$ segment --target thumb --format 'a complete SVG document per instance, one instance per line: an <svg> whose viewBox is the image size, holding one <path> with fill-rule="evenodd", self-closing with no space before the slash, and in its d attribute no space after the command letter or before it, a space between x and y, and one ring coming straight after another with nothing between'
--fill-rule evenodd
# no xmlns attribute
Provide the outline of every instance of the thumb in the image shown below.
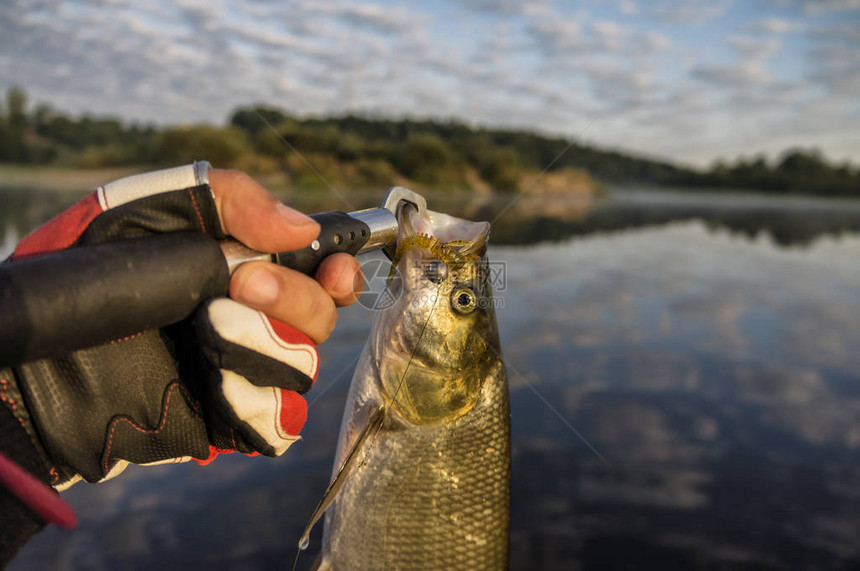
<svg viewBox="0 0 860 571"><path fill-rule="evenodd" d="M319 236L320 225L306 215L283 204L273 197L266 189L245 173L233 170L210 169L209 180L224 231L246 245L254 249L266 252L276 252L296 250L307 246Z"/></svg>

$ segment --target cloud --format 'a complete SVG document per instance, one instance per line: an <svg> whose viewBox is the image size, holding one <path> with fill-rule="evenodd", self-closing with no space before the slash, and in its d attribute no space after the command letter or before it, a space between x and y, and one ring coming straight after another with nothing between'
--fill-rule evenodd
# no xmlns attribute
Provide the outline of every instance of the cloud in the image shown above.
<svg viewBox="0 0 860 571"><path fill-rule="evenodd" d="M618 10L621 14L630 16L639 13L639 7L635 0L618 0L617 4Z"/></svg>
<svg viewBox="0 0 860 571"><path fill-rule="evenodd" d="M234 106L255 101L283 102L286 94L299 111L323 112L337 104L338 91L331 89L367 77L371 62L383 60L389 47L379 34L410 34L427 19L401 10L385 10L375 5L295 5L286 10L281 5L244 2L231 9L188 1L173 5L156 2L149 4L132 2L99 6L75 5L65 9L49 7L39 11L24 9L14 15L12 33L0 35L0 46L4 54L14 54L10 72L37 97L59 92L51 78L69 77L68 69L75 69L70 81L63 82L63 108L95 110L122 107L122 115L169 122L221 119ZM285 91L280 75L289 75L292 89ZM34 74L37 69L50 72Z"/></svg>
<svg viewBox="0 0 860 571"><path fill-rule="evenodd" d="M742 90L770 84L774 78L768 67L768 63L783 47L782 41L777 38L734 35L728 38L728 43L734 48L738 55L738 59L734 62L729 64L701 64L695 67L690 71L692 76L725 90Z"/></svg>
<svg viewBox="0 0 860 571"><path fill-rule="evenodd" d="M860 143L849 129L860 130L850 96L858 91L857 28L846 21L836 24L813 16L793 17L778 0L763 0L754 17L721 19L720 27L742 19L729 33L710 38L708 23L733 10L746 17L747 4L697 1L685 4L624 0L607 4L598 14L547 0L536 4L474 0L456 3L392 7L382 1L336 2L240 0L230 3L189 0L110 0L60 3L7 0L0 43L0 91L18 83L28 89L33 100L50 102L60 109L167 123L200 121L221 122L235 106L258 102L282 106L297 114L322 114L355 111L398 116L453 117L475 124L523 127L574 136L594 117L602 117L589 134L603 144L701 162L752 144L797 144L814 138L843 155L860 156ZM698 22L708 48L680 32L676 22ZM747 137L718 126L729 122L749 125ZM792 55L793 76L779 73L788 53ZM845 9L846 3L827 2L829 10ZM827 144L827 128L840 130Z"/></svg>
<svg viewBox="0 0 860 571"><path fill-rule="evenodd" d="M773 58L783 47L783 41L777 38L764 38L752 36L740 35L733 35L728 38L727 43L735 49L742 60L747 61L765 62Z"/></svg>
<svg viewBox="0 0 860 571"><path fill-rule="evenodd" d="M648 4L648 9L657 18L667 23L680 24L701 25L723 16L734 4L736 0L688 0L684 2L679 2L671 0L657 0Z"/></svg>
<svg viewBox="0 0 860 571"><path fill-rule="evenodd" d="M654 31L640 31L614 21L604 20L590 20L583 16L573 18L538 21L529 25L526 30L535 41L538 48L548 56L566 55L575 57L591 53L610 54L629 54L639 57L671 47L671 41L664 35Z"/></svg>
<svg viewBox="0 0 860 571"><path fill-rule="evenodd" d="M750 27L752 31L768 34L782 34L804 30L806 26L803 22L795 21L774 17L765 18Z"/></svg>
<svg viewBox="0 0 860 571"><path fill-rule="evenodd" d="M582 22L572 19L547 21L531 24L526 30L537 42L537 47L547 55L551 55L560 51L577 49L585 45L583 26Z"/></svg>
<svg viewBox="0 0 860 571"><path fill-rule="evenodd" d="M844 42L856 48L860 42L860 27L851 23L839 23L837 24L820 25L812 28L811 34L814 39L820 42Z"/></svg>
<svg viewBox="0 0 860 571"><path fill-rule="evenodd" d="M529 24L526 29L535 49L543 55L539 77L561 77L579 100L596 103L591 118L599 114L613 117L624 116L634 109L648 105L659 97L664 86L655 79L654 59L673 48L670 38L654 30L642 30L607 19L590 19L585 13L565 18L537 21Z"/></svg>
<svg viewBox="0 0 860 571"><path fill-rule="evenodd" d="M817 46L812 52L812 57L817 64L811 72L808 77L817 84L828 88L831 97L839 97L846 96L854 99L860 91L860 53L857 49L845 44L831 44Z"/></svg>
<svg viewBox="0 0 860 571"><path fill-rule="evenodd" d="M308 5L308 11L329 16L345 24L367 27L375 31L386 33L407 33L429 22L429 18L420 16L414 12L410 12L402 8L390 8L372 4L331 4L313 3Z"/></svg>
<svg viewBox="0 0 860 571"><path fill-rule="evenodd" d="M796 7L809 14L817 14L853 10L860 9L860 0L777 0L776 4L780 6Z"/></svg>
<svg viewBox="0 0 860 571"><path fill-rule="evenodd" d="M549 13L554 0L536 0L532 1L506 0L459 0L459 3L468 8L478 11L492 14L509 16L514 15L541 15Z"/></svg>
<svg viewBox="0 0 860 571"><path fill-rule="evenodd" d="M807 78L812 84L826 88L828 103L847 115L852 115L856 118L858 114L856 100L857 94L860 90L860 29L848 23L820 25L813 29L811 35L813 42L809 55L812 64L809 68Z"/></svg>

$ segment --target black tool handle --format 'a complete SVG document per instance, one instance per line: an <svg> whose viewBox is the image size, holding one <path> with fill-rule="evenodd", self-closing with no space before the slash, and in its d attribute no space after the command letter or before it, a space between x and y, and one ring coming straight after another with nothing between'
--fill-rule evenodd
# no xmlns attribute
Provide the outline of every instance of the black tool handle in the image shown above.
<svg viewBox="0 0 860 571"><path fill-rule="evenodd" d="M217 241L206 235L194 233L174 233L66 250L0 265L0 367L67 353L128 336L150 328L165 326L186 319L204 299L227 295L229 287L228 264ZM302 250L277 254L277 262L312 276L326 256L340 251L355 255L372 236L367 224L343 212L333 211L312 215L320 223L321 232L314 245Z"/></svg>
<svg viewBox="0 0 860 571"><path fill-rule="evenodd" d="M189 316L204 299L228 294L229 272L217 240L205 235L196 233L176 233L71 249L0 265L0 367L61 354L125 337L147 329L177 322Z"/></svg>
<svg viewBox="0 0 860 571"><path fill-rule="evenodd" d="M334 253L344 252L353 255L357 254L371 237L371 229L366 223L340 211L329 211L310 216L320 224L321 230L315 243L301 250L279 253L276 260L279 264L301 272L307 275L313 276L324 258Z"/></svg>

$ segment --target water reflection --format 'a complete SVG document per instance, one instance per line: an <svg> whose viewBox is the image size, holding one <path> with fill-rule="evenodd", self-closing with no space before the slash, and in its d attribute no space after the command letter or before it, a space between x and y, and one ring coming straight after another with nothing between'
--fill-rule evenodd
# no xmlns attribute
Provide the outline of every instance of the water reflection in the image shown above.
<svg viewBox="0 0 860 571"><path fill-rule="evenodd" d="M712 232L695 221L549 247L502 250L511 270L505 311L500 319L508 361L526 377L513 387L515 449L513 510L516 565L526 569L533 560L551 569L574 565L617 568L754 566L768 568L794 567L799 560L810 568L835 568L859 562L860 494L856 490L860 419L860 356L850 348L860 340L860 296L860 238L824 239L805 251L777 249L768 239L751 242ZM533 382L610 463L607 468L522 385Z"/></svg>
<svg viewBox="0 0 860 571"><path fill-rule="evenodd" d="M784 199L737 194L686 194L675 192L616 189L608 198L592 199L585 197L553 197L529 195L449 194L432 193L427 196L431 208L469 219L494 221L491 240L497 245L525 245L546 241L559 241L575 236L610 233L639 228L661 226L673 222L698 220L714 231L722 230L751 239L765 235L781 246L807 246L819 237L835 237L860 232L860 201L839 201L792 197ZM0 251L8 252L19 238L83 196L85 191L51 191L0 187L2 206L0 213ZM347 193L343 199L326 192L278 193L281 199L306 212L317 212L334 209L354 210L379 206L379 193Z"/></svg>
<svg viewBox="0 0 860 571"><path fill-rule="evenodd" d="M493 226L493 241L498 244L528 244L546 240L561 240L569 237L621 231L636 228L661 226L673 222L699 220L712 230L727 230L733 234L752 239L762 235L770 237L775 243L785 246L804 246L823 236L839 236L860 231L860 202L792 198L783 200L745 195L691 195L663 192L616 191L608 200L592 201L578 199L548 200L544 197L523 197ZM466 209L468 215L477 219L494 219L507 204L506 200L493 199L478 207Z"/></svg>
<svg viewBox="0 0 860 571"><path fill-rule="evenodd" d="M793 202L787 205L758 199L629 196L601 204L521 201L493 227L492 260L506 262L506 287L499 321L512 389L513 469L511 560L514 569L629 568L847 568L860 565L860 372L860 236L860 210L851 203ZM289 566L302 528L326 484L351 367L367 335L372 315L359 307L342 310L337 332L321 349L321 385L310 394L311 407L304 439L280 460L222 457L209 467L177 466L135 469L108 484L75 487L66 494L81 517L81 529L71 534L51 529L28 546L11 569L185 568L189 567L267 569ZM450 210L489 218L502 207L481 199L453 204ZM31 204L22 215L3 208L4 233L45 216ZM548 409L527 384L539 392L608 460L606 465ZM309 568L320 540L316 535L300 568Z"/></svg>
<svg viewBox="0 0 860 571"><path fill-rule="evenodd" d="M819 237L833 237L860 232L860 201L838 201L793 197L783 199L730 193L715 194L617 189L606 199L592 199L580 197L551 197L536 195L496 195L478 194L467 197L449 194L428 194L428 205L433 209L476 220L493 220L492 239L495 244L525 245L545 241L557 241L577 236L616 232L638 228L661 226L673 222L697 220L704 222L709 229L722 230L751 239L761 236L768 236L777 244L785 246L806 246ZM331 209L332 203L330 193L310 194L284 195L289 201L310 212ZM378 205L379 195L349 194L347 204L337 206L341 208L366 208Z"/></svg>

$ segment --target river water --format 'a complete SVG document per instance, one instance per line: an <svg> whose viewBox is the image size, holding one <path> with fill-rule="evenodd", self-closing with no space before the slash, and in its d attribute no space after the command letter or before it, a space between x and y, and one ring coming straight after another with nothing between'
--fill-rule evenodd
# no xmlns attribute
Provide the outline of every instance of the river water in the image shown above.
<svg viewBox="0 0 860 571"><path fill-rule="evenodd" d="M508 209L511 197L463 201L438 197L430 206L483 220L499 217L493 227L491 258L504 269L496 284L502 341L511 385L513 444L511 563L513 569L787 568L836 569L860 566L860 315L860 203L729 195L692 195L621 190L604 202L525 197ZM280 459L223 456L209 466L183 465L131 469L119 479L98 485L79 484L64 494L80 516L76 532L48 529L25 548L10 569L286 568L291 564L300 532L326 485L350 375L369 330L373 312L358 306L341 310L338 329L321 348L322 371L312 392L305 438ZM71 196L7 190L0 221L6 254L19 236L71 201ZM319 529L299 567L309 568L319 544Z"/></svg>

